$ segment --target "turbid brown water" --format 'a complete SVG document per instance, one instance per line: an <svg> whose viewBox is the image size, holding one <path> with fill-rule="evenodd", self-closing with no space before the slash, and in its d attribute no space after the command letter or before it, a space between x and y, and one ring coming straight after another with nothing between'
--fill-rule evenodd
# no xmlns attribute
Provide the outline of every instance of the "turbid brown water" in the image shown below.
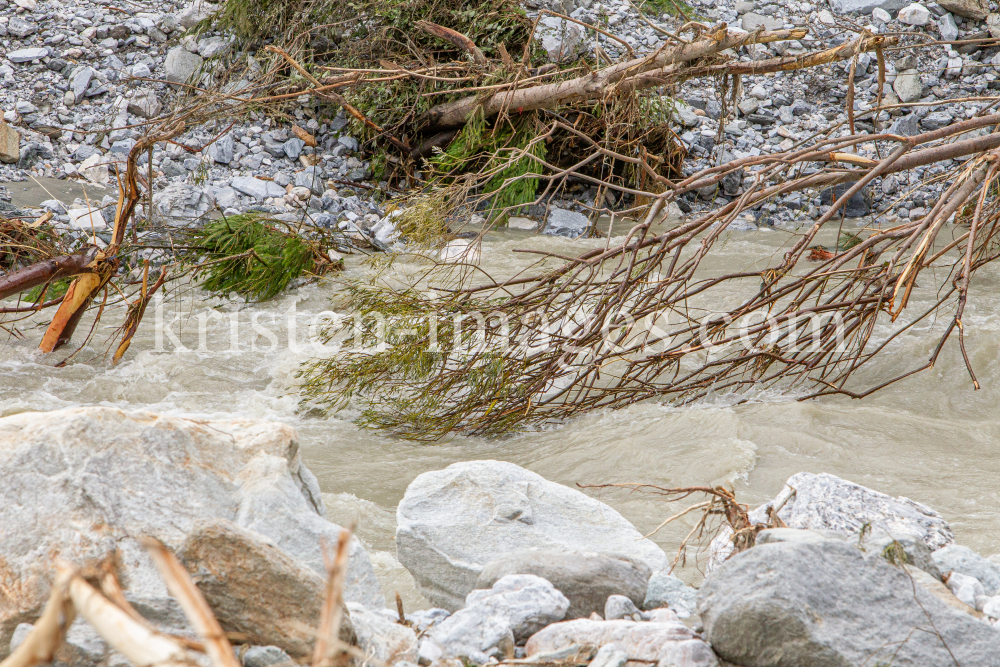
<svg viewBox="0 0 1000 667"><path fill-rule="evenodd" d="M664 485L733 483L741 499L754 504L774 495L788 476L799 471L828 472L887 493L908 496L941 512L951 524L959 541L988 556L1000 551L1000 418L1000 294L997 269L988 267L980 273L964 320L969 351L984 389L974 393L956 350L950 345L935 368L861 401L831 397L802 403L782 394L763 394L748 404L735 405L731 396L715 396L683 409L645 402L620 411L586 415L560 426L498 440L458 437L441 444L414 444L356 428L349 412L322 419L297 413L293 373L316 352L307 345L311 320L330 307L337 285L310 285L261 305L211 297L192 289L165 301L159 318L186 347L179 350L166 333L157 337L156 312L150 312L125 361L115 369L106 365L97 349L85 348L67 368L57 368L34 352L42 329L22 325L23 340L9 338L0 348L0 415L91 403L205 417L249 417L286 421L299 429L305 460L320 479L333 520L359 519L359 534L369 545L388 593L400 588L409 606L422 603L409 578L395 560L393 544L396 505L414 476L462 460L491 458L511 461L564 484L640 481ZM607 241L599 239L572 241L512 232L493 236L485 243L482 262L489 271L507 275L530 259L509 251L526 246L570 255ZM731 233L709 260L708 270L736 271L759 266L760 258L773 255L791 240L788 232ZM874 382L926 361L942 323L931 322L898 338L863 379ZM600 496L643 530L650 530L676 509L647 496L604 491ZM669 554L675 552L683 526L653 536ZM107 334L120 323L121 309L110 309L97 334ZM350 258L348 274L363 271L357 258ZM293 310L297 315L293 333L287 324ZM203 341L199 341L199 321L205 321ZM682 576L698 579L692 569Z"/></svg>

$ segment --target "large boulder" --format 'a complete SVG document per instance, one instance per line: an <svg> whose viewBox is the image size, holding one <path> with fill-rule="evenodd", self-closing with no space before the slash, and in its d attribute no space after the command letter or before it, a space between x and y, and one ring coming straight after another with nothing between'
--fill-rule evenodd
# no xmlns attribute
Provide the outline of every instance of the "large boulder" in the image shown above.
<svg viewBox="0 0 1000 667"><path fill-rule="evenodd" d="M853 542L835 539L819 541L790 541L762 544L734 556L709 576L699 591L698 609L704 623L707 639L719 658L746 667L784 667L814 665L845 667L886 664L900 667L959 664L965 667L1000 667L1000 631L969 615L949 606L915 582L908 570L889 564L877 554L860 551Z"/></svg>
<svg viewBox="0 0 1000 667"><path fill-rule="evenodd" d="M293 656L305 656L311 652L314 636L312 629L319 627L325 592L325 579L313 570L301 564L259 534L242 528L224 519L197 523L182 547L180 558L225 630L243 634L251 644L277 646ZM340 639L349 642L353 640L350 620L340 627Z"/></svg>
<svg viewBox="0 0 1000 667"><path fill-rule="evenodd" d="M680 621L656 622L642 622L627 620L600 621L585 619L579 619L551 625L531 637L524 647L528 657L564 650L574 646L591 646L599 648L612 645L623 651L630 664L638 664L686 667L715 667L719 663L711 649L696 633Z"/></svg>
<svg viewBox="0 0 1000 667"><path fill-rule="evenodd" d="M626 557L644 564L653 571L664 569L668 559L660 548L640 534L633 526L611 507L576 490L553 482L511 463L495 461L473 461L453 464L445 469L421 474L411 483L397 509L396 547L399 560L413 575L425 597L434 605L451 610L460 608L486 564L505 553L536 547L545 549L590 551L599 544L602 552Z"/></svg>
<svg viewBox="0 0 1000 667"><path fill-rule="evenodd" d="M583 552L547 549L527 549L504 554L489 563L484 567L475 584L477 589L487 589L504 576L515 574L529 574L538 576L548 581L570 601L570 607L566 614L566 619L585 618L594 613L602 613L609 596L617 594L625 595L637 605L643 604L651 574L650 568L644 563L620 556L615 556L593 552Z"/></svg>
<svg viewBox="0 0 1000 667"><path fill-rule="evenodd" d="M199 521L226 519L270 542L304 568L325 577L322 544L336 544L342 528L326 520L317 480L301 462L295 430L286 425L252 420L198 421L104 407L86 407L42 413L23 413L0 419L0 473L5 481L0 488L0 582L0 652L6 650L15 627L38 618L48 595L56 556L86 566L117 552L126 600L154 622L167 627L185 627L184 617L138 539L146 534L179 551ZM367 553L355 539L350 546L345 598L378 609L385 603Z"/></svg>
<svg viewBox="0 0 1000 667"><path fill-rule="evenodd" d="M911 538L921 541L932 551L952 543L954 538L951 528L941 515L924 505L904 497L895 498L826 473L817 474L802 472L791 476L776 498L750 512L751 523L766 523L768 508L779 507L778 516L790 528L833 531L845 535L858 535L862 530L902 541ZM731 531L726 527L712 542L707 570L711 571L732 553Z"/></svg>

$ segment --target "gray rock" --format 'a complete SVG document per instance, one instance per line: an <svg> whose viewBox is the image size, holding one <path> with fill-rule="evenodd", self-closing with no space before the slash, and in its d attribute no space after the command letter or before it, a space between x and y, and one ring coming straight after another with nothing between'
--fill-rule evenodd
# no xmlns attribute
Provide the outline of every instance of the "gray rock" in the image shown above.
<svg viewBox="0 0 1000 667"><path fill-rule="evenodd" d="M846 14L854 12L861 14L869 14L876 8L880 8L891 13L895 12L910 4L910 0L830 0L830 7L833 12L839 14Z"/></svg>
<svg viewBox="0 0 1000 667"><path fill-rule="evenodd" d="M265 181L254 177L240 176L232 179L231 186L237 191L260 201L270 197L283 197L285 194L285 190L271 181Z"/></svg>
<svg viewBox="0 0 1000 667"><path fill-rule="evenodd" d="M549 210L547 223L542 233L547 235L571 238L578 238L587 232L590 228L590 221L588 217L580 213L554 207Z"/></svg>
<svg viewBox="0 0 1000 667"><path fill-rule="evenodd" d="M45 209L52 211L55 215L62 215L66 213L66 209L63 203L56 199L49 199L51 200L46 200L40 203L40 206Z"/></svg>
<svg viewBox="0 0 1000 667"><path fill-rule="evenodd" d="M474 585L478 589L490 588L498 579L511 574L532 574L543 578L552 583L571 603L566 615L567 619L590 617L590 613L603 613L606 601L610 595L623 594L637 604L643 604L651 571L645 563L623 557L598 553L548 549L528 549L504 554L486 564Z"/></svg>
<svg viewBox="0 0 1000 667"><path fill-rule="evenodd" d="M635 620L644 620L640 611L632 600L625 596L621 595L612 595L608 597L605 606L603 616L605 620L618 620L622 619ZM634 617L639 615L639 619Z"/></svg>
<svg viewBox="0 0 1000 667"><path fill-rule="evenodd" d="M862 548L875 554L880 555L891 563L898 565L905 564L911 565L929 574L939 581L943 578L943 574L932 557L932 552L919 537L912 535L891 536L881 529L876 528L873 533L864 537L860 542Z"/></svg>
<svg viewBox="0 0 1000 667"><path fill-rule="evenodd" d="M297 137L294 137L284 142L283 146L282 146L284 154L291 160L296 160L300 156L305 145L305 142Z"/></svg>
<svg viewBox="0 0 1000 667"><path fill-rule="evenodd" d="M951 124L953 120L953 116L948 111L936 111L927 114L924 118L920 119L919 123L921 127L929 131L939 129L947 126Z"/></svg>
<svg viewBox="0 0 1000 667"><path fill-rule="evenodd" d="M153 205L161 215L176 223L180 222L190 224L205 214L211 207L211 199L202 188L184 183L171 183L161 191L153 195Z"/></svg>
<svg viewBox="0 0 1000 667"><path fill-rule="evenodd" d="M902 136L914 136L920 133L919 126L919 120L915 114L911 113L900 117L891 124L888 133L895 134Z"/></svg>
<svg viewBox="0 0 1000 667"><path fill-rule="evenodd" d="M301 462L295 430L283 424L250 420L198 421L104 407L86 407L39 413L21 413L0 419L0 526L17 526L17 530L0 530L0 558L5 564L5 584L19 591L18 607L0 606L0 646L7 646L17 624L37 618L47 598L56 556L78 563L97 561L117 550L126 599L151 621L176 628L185 626L184 617L136 535L151 535L177 552L198 521L226 519L258 535L319 576L325 576L321 544L335 544L342 529L326 520L317 480ZM385 604L370 561L357 540L351 542L345 598L377 608ZM31 521L25 521L24 510L31 507ZM148 492L153 479L156 493Z"/></svg>
<svg viewBox="0 0 1000 667"><path fill-rule="evenodd" d="M325 190L325 180L326 175L323 169L318 166L310 166L295 174L294 183L295 187L305 187L310 189L313 194L322 195Z"/></svg>
<svg viewBox="0 0 1000 667"><path fill-rule="evenodd" d="M509 575L499 580L488 590L473 590L467 597L465 606L429 630L426 634L440 649L444 658L458 658L477 664L483 664L492 656L503 656L506 648L513 649L513 641L523 640L549 625L563 619L569 607L569 601L547 581L534 575Z"/></svg>
<svg viewBox="0 0 1000 667"><path fill-rule="evenodd" d="M162 105L154 91L139 89L128 102L127 107L127 112L148 119L157 117L162 109Z"/></svg>
<svg viewBox="0 0 1000 667"><path fill-rule="evenodd" d="M44 47L20 49L6 53L6 58L13 63L26 63L46 57L48 54L48 49Z"/></svg>
<svg viewBox="0 0 1000 667"><path fill-rule="evenodd" d="M576 57L585 47L585 35L582 27L576 24L554 16L544 16L538 23L535 33L535 38L546 52L549 62L559 62Z"/></svg>
<svg viewBox="0 0 1000 667"><path fill-rule="evenodd" d="M673 610L683 619L695 613L696 605L697 590L665 571L661 571L653 574L649 581L645 600L642 605L643 609L648 610L667 607Z"/></svg>
<svg viewBox="0 0 1000 667"><path fill-rule="evenodd" d="M214 190L212 196L217 206L223 209L232 208L237 206L239 202L239 198L236 192L233 188L226 186Z"/></svg>
<svg viewBox="0 0 1000 667"><path fill-rule="evenodd" d="M95 74L95 70L87 65L78 69L72 77L70 84L75 100L77 103L83 99L90 85L91 81Z"/></svg>
<svg viewBox="0 0 1000 667"><path fill-rule="evenodd" d="M222 164L230 164L234 157L234 140L231 134L226 134L213 143L209 148L209 156L216 162Z"/></svg>
<svg viewBox="0 0 1000 667"><path fill-rule="evenodd" d="M600 648L613 645L616 650L624 651L632 664L643 664L685 667L717 667L718 661L711 649L695 632L679 621L667 622L639 622L627 620L601 621L579 619L551 625L531 637L525 645L525 651L529 657L561 650L576 646L592 646Z"/></svg>
<svg viewBox="0 0 1000 667"><path fill-rule="evenodd" d="M948 41L953 41L957 40L959 33L956 23L952 14L948 13L938 19L937 23L943 40Z"/></svg>
<svg viewBox="0 0 1000 667"><path fill-rule="evenodd" d="M953 534L947 523L938 513L926 506L904 497L895 498L825 473L817 474L801 472L790 477L776 498L750 512L750 518L753 523L766 523L768 507L780 507L778 514L789 528L833 531L846 535L857 536L866 524L870 530L884 533L898 539L908 536L917 537L933 550L954 542ZM711 571L727 558L732 550L731 533L724 529L712 542L707 570Z"/></svg>
<svg viewBox="0 0 1000 667"><path fill-rule="evenodd" d="M921 82L919 72L915 69L910 69L899 72L893 84L893 88L902 103L907 103L915 102L920 98L923 85Z"/></svg>
<svg viewBox="0 0 1000 667"><path fill-rule="evenodd" d="M1000 594L1000 565L979 555L967 547L955 544L951 544L933 552L932 557L942 573L957 572L974 577L980 581L983 586L986 595L993 596Z"/></svg>
<svg viewBox="0 0 1000 667"><path fill-rule="evenodd" d="M198 42L198 52L203 58L208 59L224 54L229 50L231 43L225 38L220 36L216 36L203 39Z"/></svg>
<svg viewBox="0 0 1000 667"><path fill-rule="evenodd" d="M147 64L143 62L138 62L133 65L129 71L131 76L137 78L149 78L152 76L152 72Z"/></svg>
<svg viewBox="0 0 1000 667"><path fill-rule="evenodd" d="M751 12L742 15L741 24L742 28L747 31L753 31L760 27L767 31L778 30L784 27L784 21L780 19Z"/></svg>
<svg viewBox="0 0 1000 667"><path fill-rule="evenodd" d="M182 84L188 83L200 69L204 60L199 56L188 51L182 46L177 46L169 51L164 62L165 79L177 88Z"/></svg>
<svg viewBox="0 0 1000 667"><path fill-rule="evenodd" d="M347 603L357 640L358 648L365 653L365 662L369 664L390 666L405 662L418 663L418 641L415 631L406 626L393 622L357 603Z"/></svg>
<svg viewBox="0 0 1000 667"><path fill-rule="evenodd" d="M846 218L855 218L867 216L870 212L870 201L864 188L850 197L843 208L843 213ZM853 186L853 183L841 184L825 190L821 193L821 203L826 206L830 206Z"/></svg>
<svg viewBox="0 0 1000 667"><path fill-rule="evenodd" d="M789 527L831 530L847 534L857 534L867 522L873 530L877 528L898 539L908 535L917 537L933 550L952 543L955 538L946 521L931 508L904 497L895 498L828 474L799 473L789 478L785 485L795 492L779 512L779 516Z"/></svg>
<svg viewBox="0 0 1000 667"><path fill-rule="evenodd" d="M166 32L173 32L174 26L178 25L183 28L188 29L192 28L202 21L208 18L218 10L218 5L206 2L203 0L195 0L185 7L172 18L172 23L168 26L166 16L160 27ZM167 26L173 28L170 30L166 30Z"/></svg>
<svg viewBox="0 0 1000 667"><path fill-rule="evenodd" d="M23 19L15 15L11 16L7 24L7 29L10 34L22 39L38 31L38 26Z"/></svg>
<svg viewBox="0 0 1000 667"><path fill-rule="evenodd" d="M959 664L973 667L1000 666L1000 653L996 652L1000 631L950 607L913 581L903 569L890 565L877 555L861 553L851 542L830 540L821 543L783 542L760 545L736 555L708 576L700 591L698 606L709 643L721 659L748 667L807 665L864 665L887 664L905 666Z"/></svg>
<svg viewBox="0 0 1000 667"><path fill-rule="evenodd" d="M292 664L292 658L283 650L275 646L251 646L241 654L241 661L244 667L270 667L273 665Z"/></svg>
<svg viewBox="0 0 1000 667"><path fill-rule="evenodd" d="M600 543L605 553L619 554L644 564L655 571L665 567L668 559L662 550L643 536L617 512L603 503L576 490L550 481L511 463L495 461L472 461L453 464L445 469L421 474L411 483L397 509L396 547L399 560L413 575L425 597L434 605L453 610L460 608L485 565L503 553L535 547L550 549L585 551Z"/></svg>

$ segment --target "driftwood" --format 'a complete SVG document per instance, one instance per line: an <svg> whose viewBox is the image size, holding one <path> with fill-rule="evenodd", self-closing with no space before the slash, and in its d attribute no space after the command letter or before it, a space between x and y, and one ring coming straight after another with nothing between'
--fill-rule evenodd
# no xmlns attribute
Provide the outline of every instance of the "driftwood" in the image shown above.
<svg viewBox="0 0 1000 667"><path fill-rule="evenodd" d="M17 649L0 663L0 667L30 667L53 662L69 627L77 616L86 621L110 647L122 654L136 667L197 667L201 662L198 653L206 653L214 667L241 667L234 651L213 612L181 563L160 541L143 537L142 542L150 553L170 592L178 601L191 625L201 638L201 643L170 636L156 630L125 600L108 561L100 569L101 591L94 587L77 567L63 560L56 561L54 582L47 604L31 631ZM343 657L359 654L356 648L337 639L342 619L343 600L342 595L351 530L343 530L334 561L331 565L321 626L317 631L316 653L312 667L324 667L344 664Z"/></svg>

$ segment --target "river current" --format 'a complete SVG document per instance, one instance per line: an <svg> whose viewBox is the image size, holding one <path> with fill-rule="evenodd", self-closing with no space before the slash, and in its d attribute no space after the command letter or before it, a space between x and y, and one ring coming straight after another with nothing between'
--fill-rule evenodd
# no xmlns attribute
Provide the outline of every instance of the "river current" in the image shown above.
<svg viewBox="0 0 1000 667"><path fill-rule="evenodd" d="M298 428L304 460L320 480L331 519L341 523L357 520L359 537L368 545L388 596L399 590L409 608L426 604L394 554L395 509L408 484L420 473L470 459L505 459L566 485L642 481L665 486L732 483L740 499L752 506L777 494L786 478L799 471L827 472L889 494L906 496L936 509L951 523L958 541L987 556L1000 552L1000 297L997 268L987 267L978 274L964 319L967 345L983 389L974 392L956 348L950 343L936 367L865 399L829 398L801 402L790 396L764 394L740 406L727 396L713 397L682 409L646 402L618 411L585 415L559 426L497 440L457 437L440 444L415 444L357 428L349 411L325 418L300 414L294 387L296 369L316 352L308 343L317 315L332 308L341 289L335 282L306 285L260 305L210 296L194 288L178 290L150 310L124 361L115 368L107 364L97 343L80 351L65 368L35 352L43 320L20 323L23 339L8 336L0 347L0 415L81 405L103 405L204 418L256 418L286 422ZM507 231L488 237L483 246L482 265L496 275L509 275L534 259L510 250L528 247L572 255L608 241L601 239L573 241ZM788 231L732 232L713 252L706 270L751 270L795 240ZM931 322L898 338L866 374L864 382L877 382L925 362L944 321ZM680 509L646 495L585 489L609 503L645 533ZM682 522L652 537L671 555L691 523ZM121 307L107 311L96 333L99 342L122 322ZM358 257L351 256L346 275L364 270ZM697 582L697 572L690 566L680 576Z"/></svg>

